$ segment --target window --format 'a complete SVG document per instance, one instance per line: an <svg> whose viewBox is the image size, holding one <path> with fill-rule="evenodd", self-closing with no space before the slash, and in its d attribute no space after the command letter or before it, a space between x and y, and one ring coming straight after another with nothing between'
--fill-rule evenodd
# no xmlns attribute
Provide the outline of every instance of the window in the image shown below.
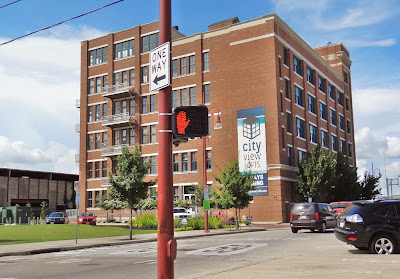
<svg viewBox="0 0 400 279"><path fill-rule="evenodd" d="M202 70L204 71L208 71L210 70L209 63L209 52L205 52L201 55L203 56L202 59L203 57L202 64Z"/></svg>
<svg viewBox="0 0 400 279"><path fill-rule="evenodd" d="M120 145L120 130L117 130L113 132L114 134L114 145Z"/></svg>
<svg viewBox="0 0 400 279"><path fill-rule="evenodd" d="M96 151L98 148L99 150L101 146L100 145L100 141L101 143L100 138L100 133L95 133L95 147Z"/></svg>
<svg viewBox="0 0 400 279"><path fill-rule="evenodd" d="M337 151L337 137L335 135L331 135L331 137L332 151L338 152Z"/></svg>
<svg viewBox="0 0 400 279"><path fill-rule="evenodd" d="M122 129L121 132L122 133L121 140L122 145L127 145L127 131L126 129Z"/></svg>
<svg viewBox="0 0 400 279"><path fill-rule="evenodd" d="M155 33L153 34L147 35L142 37L141 40L141 53L149 52L150 51L156 47L158 46L159 40L159 33Z"/></svg>
<svg viewBox="0 0 400 279"><path fill-rule="evenodd" d="M206 153L206 168L207 170L211 170L211 150L207 150Z"/></svg>
<svg viewBox="0 0 400 279"><path fill-rule="evenodd" d="M150 156L151 165L150 166L150 174L156 174L156 156Z"/></svg>
<svg viewBox="0 0 400 279"><path fill-rule="evenodd" d="M302 75L302 61L294 55L293 56L293 62L294 68L294 72L300 75L301 77Z"/></svg>
<svg viewBox="0 0 400 279"><path fill-rule="evenodd" d="M286 112L287 118L287 131L288 133L292 133L292 114L288 112Z"/></svg>
<svg viewBox="0 0 400 279"><path fill-rule="evenodd" d="M142 97L142 112L143 114L148 113L147 104L147 96L143 96L145 97Z"/></svg>
<svg viewBox="0 0 400 279"><path fill-rule="evenodd" d="M152 95L150 95L150 108L149 112L155 112L156 110L156 95L154 94Z"/></svg>
<svg viewBox="0 0 400 279"><path fill-rule="evenodd" d="M95 121L100 121L100 117L101 113L100 108L100 104L99 104L95 106Z"/></svg>
<svg viewBox="0 0 400 279"><path fill-rule="evenodd" d="M331 123L334 127L335 126L337 125L336 112L336 111L331 108L330 111L330 117Z"/></svg>
<svg viewBox="0 0 400 279"><path fill-rule="evenodd" d="M99 64L106 63L107 61L108 53L107 55L108 49L108 47L103 47L93 50L89 51L89 66L97 65Z"/></svg>
<svg viewBox="0 0 400 279"><path fill-rule="evenodd" d="M108 136L107 132L102 132L102 145L103 147L107 146Z"/></svg>
<svg viewBox="0 0 400 279"><path fill-rule="evenodd" d="M95 178L101 177L100 176L100 163L101 162L97 161L95 163Z"/></svg>
<svg viewBox="0 0 400 279"><path fill-rule="evenodd" d="M178 154L173 154L173 172L178 172L179 170Z"/></svg>
<svg viewBox="0 0 400 279"><path fill-rule="evenodd" d="M93 207L92 203L93 199L93 193L92 191L88 191L87 194L87 206L88 208L92 208Z"/></svg>
<svg viewBox="0 0 400 279"><path fill-rule="evenodd" d="M179 186L174 186L173 188L174 200L178 200L179 198Z"/></svg>
<svg viewBox="0 0 400 279"><path fill-rule="evenodd" d="M189 56L189 74L195 73L195 57L196 56L193 55Z"/></svg>
<svg viewBox="0 0 400 279"><path fill-rule="evenodd" d="M348 143L348 156L352 158L353 157L353 153L352 144L350 143Z"/></svg>
<svg viewBox="0 0 400 279"><path fill-rule="evenodd" d="M102 177L107 177L107 161L102 161Z"/></svg>
<svg viewBox="0 0 400 279"><path fill-rule="evenodd" d="M88 137L88 145L87 149L89 150L93 150L93 134L89 134Z"/></svg>
<svg viewBox="0 0 400 279"><path fill-rule="evenodd" d="M141 66L141 83L147 83L148 81L147 72L147 68L148 70L147 66L143 66L142 68Z"/></svg>
<svg viewBox="0 0 400 279"><path fill-rule="evenodd" d="M293 147L288 145L287 147L288 151L288 163L291 167L292 166L294 165L293 154Z"/></svg>
<svg viewBox="0 0 400 279"><path fill-rule="evenodd" d="M295 87L295 100L296 104L302 107L304 107L304 91L298 87L296 85Z"/></svg>
<svg viewBox="0 0 400 279"><path fill-rule="evenodd" d="M352 129L351 125L351 121L349 120L347 120L347 133L351 134Z"/></svg>
<svg viewBox="0 0 400 279"><path fill-rule="evenodd" d="M187 93L186 88L182 89L180 91L181 106L187 106Z"/></svg>
<svg viewBox="0 0 400 279"><path fill-rule="evenodd" d="M329 97L333 100L335 100L335 94L336 96L335 91L335 87L333 85L329 84L328 88L329 92Z"/></svg>
<svg viewBox="0 0 400 279"><path fill-rule="evenodd" d="M315 71L312 69L308 67L307 68L307 80L310 84L315 85Z"/></svg>
<svg viewBox="0 0 400 279"><path fill-rule="evenodd" d="M92 78L90 79L89 80L89 88L88 92L89 90L89 95L92 94L94 94L94 79Z"/></svg>
<svg viewBox="0 0 400 279"><path fill-rule="evenodd" d="M318 79L319 86L319 90L324 93L326 93L326 80L323 78L319 76Z"/></svg>
<svg viewBox="0 0 400 279"><path fill-rule="evenodd" d="M188 170L188 160L187 153L182 153L181 156L181 166L182 172L187 172Z"/></svg>
<svg viewBox="0 0 400 279"><path fill-rule="evenodd" d="M296 120L297 136L304 139L305 139L305 121L297 117L296 116Z"/></svg>
<svg viewBox="0 0 400 279"><path fill-rule="evenodd" d="M88 162L87 165L88 172L87 173L88 179L92 178L93 174L93 166L92 162Z"/></svg>
<svg viewBox="0 0 400 279"><path fill-rule="evenodd" d="M308 106L309 112L314 113L312 114L316 114L316 98L313 96L309 94L308 97Z"/></svg>
<svg viewBox="0 0 400 279"><path fill-rule="evenodd" d="M142 129L142 144L147 144L148 142L148 135L147 126L143 126Z"/></svg>
<svg viewBox="0 0 400 279"><path fill-rule="evenodd" d="M346 97L346 110L349 111L350 111L350 102L349 98Z"/></svg>
<svg viewBox="0 0 400 279"><path fill-rule="evenodd" d="M89 106L88 111L89 109L88 114L88 122L93 122L94 118L94 113L93 109L94 111L94 106Z"/></svg>
<svg viewBox="0 0 400 279"><path fill-rule="evenodd" d="M191 171L197 171L197 152L192 152L190 153L191 155Z"/></svg>
<svg viewBox="0 0 400 279"><path fill-rule="evenodd" d="M340 142L341 148L341 152L343 155L347 155L346 148L346 144L345 140L341 139Z"/></svg>
<svg viewBox="0 0 400 279"><path fill-rule="evenodd" d="M173 59L172 62L172 77L177 77L178 75L178 68L177 59Z"/></svg>
<svg viewBox="0 0 400 279"><path fill-rule="evenodd" d="M100 199L100 191L94 191L95 193L95 206L96 208L99 207Z"/></svg>
<svg viewBox="0 0 400 279"><path fill-rule="evenodd" d="M150 125L150 143L155 143L156 141L156 126L154 125Z"/></svg>
<svg viewBox="0 0 400 279"><path fill-rule="evenodd" d="M307 152L303 150L298 149L298 165L300 165L301 160L307 156Z"/></svg>
<svg viewBox="0 0 400 279"><path fill-rule="evenodd" d="M284 64L287 66L289 66L289 49L288 49L284 47L283 46L284 60Z"/></svg>
<svg viewBox="0 0 400 279"><path fill-rule="evenodd" d="M318 142L317 138L318 134L316 133L318 133L317 128L315 125L311 124L310 125L310 142L315 143L317 144Z"/></svg>
<svg viewBox="0 0 400 279"><path fill-rule="evenodd" d="M283 92L280 92L280 110L282 114L283 112L283 105L284 107L283 102Z"/></svg>
<svg viewBox="0 0 400 279"><path fill-rule="evenodd" d="M290 80L286 79L285 80L285 95L287 99L291 99L290 97L291 93L290 86Z"/></svg>
<svg viewBox="0 0 400 279"><path fill-rule="evenodd" d="M325 104L320 101L320 118L326 120L327 120L327 111L326 104Z"/></svg>
<svg viewBox="0 0 400 279"><path fill-rule="evenodd" d="M281 127L281 131L282 145L283 150L285 147L285 132L284 127Z"/></svg>
<svg viewBox="0 0 400 279"><path fill-rule="evenodd" d="M114 59L116 60L131 56L135 55L134 54L134 39L115 44L115 50Z"/></svg>
<svg viewBox="0 0 400 279"><path fill-rule="evenodd" d="M344 81L347 85L348 83L348 73L347 72L343 72Z"/></svg>
<svg viewBox="0 0 400 279"><path fill-rule="evenodd" d="M186 57L182 57L184 58L180 58L180 75L186 75Z"/></svg>
<svg viewBox="0 0 400 279"><path fill-rule="evenodd" d="M209 84L204 84L206 85L203 85L204 98L205 100L204 99L205 104L209 104L210 102L210 86Z"/></svg>
<svg viewBox="0 0 400 279"><path fill-rule="evenodd" d="M196 106L196 87L190 87L189 90L189 96L190 102L190 106Z"/></svg>
<svg viewBox="0 0 400 279"><path fill-rule="evenodd" d="M129 115L132 116L135 114L135 103L134 99L130 99L129 102Z"/></svg>
<svg viewBox="0 0 400 279"><path fill-rule="evenodd" d="M132 70L129 70L129 85L131 86L135 84L135 73L134 69L130 69Z"/></svg>
<svg viewBox="0 0 400 279"><path fill-rule="evenodd" d="M128 80L128 78L127 71L122 71L121 75L122 73L122 83L126 84Z"/></svg>
<svg viewBox="0 0 400 279"><path fill-rule="evenodd" d="M135 145L135 132L134 128L130 128L129 131L129 145L131 146Z"/></svg>
<svg viewBox="0 0 400 279"><path fill-rule="evenodd" d="M114 79L113 84L115 85L119 85L120 83L120 73L118 72L116 73L114 73Z"/></svg>
<svg viewBox="0 0 400 279"><path fill-rule="evenodd" d="M96 93L100 93L101 91L101 77L97 77L96 80Z"/></svg>
<svg viewBox="0 0 400 279"><path fill-rule="evenodd" d="M108 91L108 75L104 75L106 76L103 76L103 89L104 91Z"/></svg>
<svg viewBox="0 0 400 279"><path fill-rule="evenodd" d="M282 75L281 62L281 57L278 57L278 70L279 76L281 79Z"/></svg>
<svg viewBox="0 0 400 279"><path fill-rule="evenodd" d="M338 91L338 104L343 107L344 105L344 95L343 93Z"/></svg>
<svg viewBox="0 0 400 279"><path fill-rule="evenodd" d="M339 128L344 131L345 129L345 120L343 115L339 114Z"/></svg>
<svg viewBox="0 0 400 279"><path fill-rule="evenodd" d="M107 116L108 114L108 105L107 103L103 103L102 106L102 116L104 120Z"/></svg>
<svg viewBox="0 0 400 279"><path fill-rule="evenodd" d="M121 102L118 101L114 102L114 115L120 114L120 103Z"/></svg>
<svg viewBox="0 0 400 279"><path fill-rule="evenodd" d="M178 102L178 92L177 90L173 90L172 93L172 107L173 109L177 107L179 105Z"/></svg>
<svg viewBox="0 0 400 279"><path fill-rule="evenodd" d="M328 135L327 131L323 130L321 130L321 142L323 147L328 148L329 142Z"/></svg>
<svg viewBox="0 0 400 279"><path fill-rule="evenodd" d="M117 174L118 170L118 161L117 159L113 159L112 162L112 169L114 174Z"/></svg>

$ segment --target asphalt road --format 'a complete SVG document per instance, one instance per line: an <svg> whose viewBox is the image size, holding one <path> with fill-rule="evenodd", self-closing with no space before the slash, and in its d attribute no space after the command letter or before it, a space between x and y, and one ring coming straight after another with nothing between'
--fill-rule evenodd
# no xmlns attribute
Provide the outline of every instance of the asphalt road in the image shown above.
<svg viewBox="0 0 400 279"><path fill-rule="evenodd" d="M342 276L349 278L397 278L400 264L400 255L371 255L364 251L360 251L337 240L332 230L325 233L302 231L296 234L291 233L290 229L256 232L228 235L195 238L178 240L178 256L174 266L175 270L175 278L293 278L336 278ZM157 278L157 248L155 242L105 247L36 255L5 257L0 258L0 279L9 278L25 279L68 278L86 279L95 278Z"/></svg>

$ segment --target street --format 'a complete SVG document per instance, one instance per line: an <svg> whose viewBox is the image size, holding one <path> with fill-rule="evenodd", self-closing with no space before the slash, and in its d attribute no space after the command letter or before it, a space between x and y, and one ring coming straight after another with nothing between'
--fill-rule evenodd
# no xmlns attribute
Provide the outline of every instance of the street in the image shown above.
<svg viewBox="0 0 400 279"><path fill-rule="evenodd" d="M288 228L276 230L226 235L202 237L178 240L178 255L175 265L175 278L301 278L337 278L338 276L370 278L394 278L400 262L400 255L383 256L370 254L366 251L360 251L337 240L332 229L325 233L311 232L303 229L294 235ZM0 279L51 278L157 278L157 254L155 242L124 245L120 246L112 246L36 255L5 257L0 258Z"/></svg>

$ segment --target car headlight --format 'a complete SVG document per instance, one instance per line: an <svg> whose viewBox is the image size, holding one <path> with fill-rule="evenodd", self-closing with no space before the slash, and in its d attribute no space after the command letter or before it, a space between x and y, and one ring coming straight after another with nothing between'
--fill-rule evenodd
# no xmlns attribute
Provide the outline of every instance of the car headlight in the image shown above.
<svg viewBox="0 0 400 279"><path fill-rule="evenodd" d="M78 219L79 222L83 222L83 219L81 218Z"/></svg>
<svg viewBox="0 0 400 279"><path fill-rule="evenodd" d="M363 222L363 218L358 214L352 214L354 215L350 215L346 216L346 221L352 223L361 223Z"/></svg>

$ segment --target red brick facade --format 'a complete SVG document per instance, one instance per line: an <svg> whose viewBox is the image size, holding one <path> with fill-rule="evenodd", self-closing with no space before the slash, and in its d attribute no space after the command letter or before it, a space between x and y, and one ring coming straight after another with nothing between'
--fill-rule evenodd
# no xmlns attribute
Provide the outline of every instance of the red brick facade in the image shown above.
<svg viewBox="0 0 400 279"><path fill-rule="evenodd" d="M341 141L346 145L344 151L354 166L355 158L350 67L349 53L342 44L313 49L309 46L274 13L260 18L241 23L236 18L210 25L210 31L185 37L174 29L172 47L172 59L177 61L177 76L172 78L173 90L177 90L178 106L186 88L186 105L190 104L190 88L196 87L195 105L202 104L203 85L209 88L210 100L207 104L211 117L211 135L207 140L207 150L211 151L211 169L207 171L207 183L217 185L212 174L238 156L237 121L237 110L265 106L268 177L269 196L255 196L249 209L242 210L242 215L251 215L254 221L287 221L290 203L294 201L294 191L298 161L298 151L309 151L315 144L310 141L310 124L316 127L317 142L321 143L321 129L326 131L329 140L327 148L332 151L332 135L337 137L337 152L341 151ZM127 144L134 148L129 136L131 127L135 132L134 144L140 147L143 157L157 156L158 151L157 138L151 137L150 132L158 129L157 94L149 93L149 83L141 83L141 68L149 63L148 52L141 53L141 43L145 35L154 34L158 29L158 21L92 40L82 42L80 121L80 185L83 190L81 210L95 207L96 195L107 188L102 181L102 162L106 159L108 171L112 171L112 159L117 157L104 153L103 136L107 134L107 146ZM172 149L178 158L178 172L174 172L173 179L179 198L184 198L184 186L203 185L203 156L201 139L195 139ZM114 60L116 43L134 39L134 55L120 59ZM119 72L119 82L123 82L125 75L129 84L131 69L134 69L134 80L122 92L110 97L110 88L113 84L114 74ZM105 102L108 106L107 117L126 110L129 120L110 125L104 123L102 107ZM90 51L107 46L107 63L90 66ZM299 137L296 128L297 119L303 121L305 134ZM191 152L197 152L197 170L191 171ZM104 84L103 75L108 75L108 93L96 92ZM302 105L296 104L296 87L304 92ZM320 102L326 105L326 121L320 118ZM222 129L214 129L217 112L221 115ZM309 95L316 100L314 113L309 112ZM307 80L307 66L314 75L314 86ZM142 112L143 97L147 97L147 113ZM147 144L142 142L142 133L147 125ZM187 153L187 170L182 171L182 160ZM204 59L208 53L209 69L203 70ZM323 92L318 87L318 77L325 81ZM134 100L136 110L130 114L130 100ZM183 61L186 60L186 74L180 72ZM292 131L288 130L288 114L292 115L291 121ZM88 192L92 192L92 206L88 206ZM337 121L335 125L331 124L330 110ZM291 161L287 155L290 149L294 152ZM158 176L156 171L147 178L154 179ZM294 63L298 63L300 74L296 73ZM127 94L128 87L134 89L135 93ZM331 99L329 85L335 90ZM194 68L189 67L194 55ZM291 90L286 98L286 85ZM121 109L115 110L117 101ZM155 99L155 107L150 105ZM92 171L87 170L90 164Z"/></svg>

